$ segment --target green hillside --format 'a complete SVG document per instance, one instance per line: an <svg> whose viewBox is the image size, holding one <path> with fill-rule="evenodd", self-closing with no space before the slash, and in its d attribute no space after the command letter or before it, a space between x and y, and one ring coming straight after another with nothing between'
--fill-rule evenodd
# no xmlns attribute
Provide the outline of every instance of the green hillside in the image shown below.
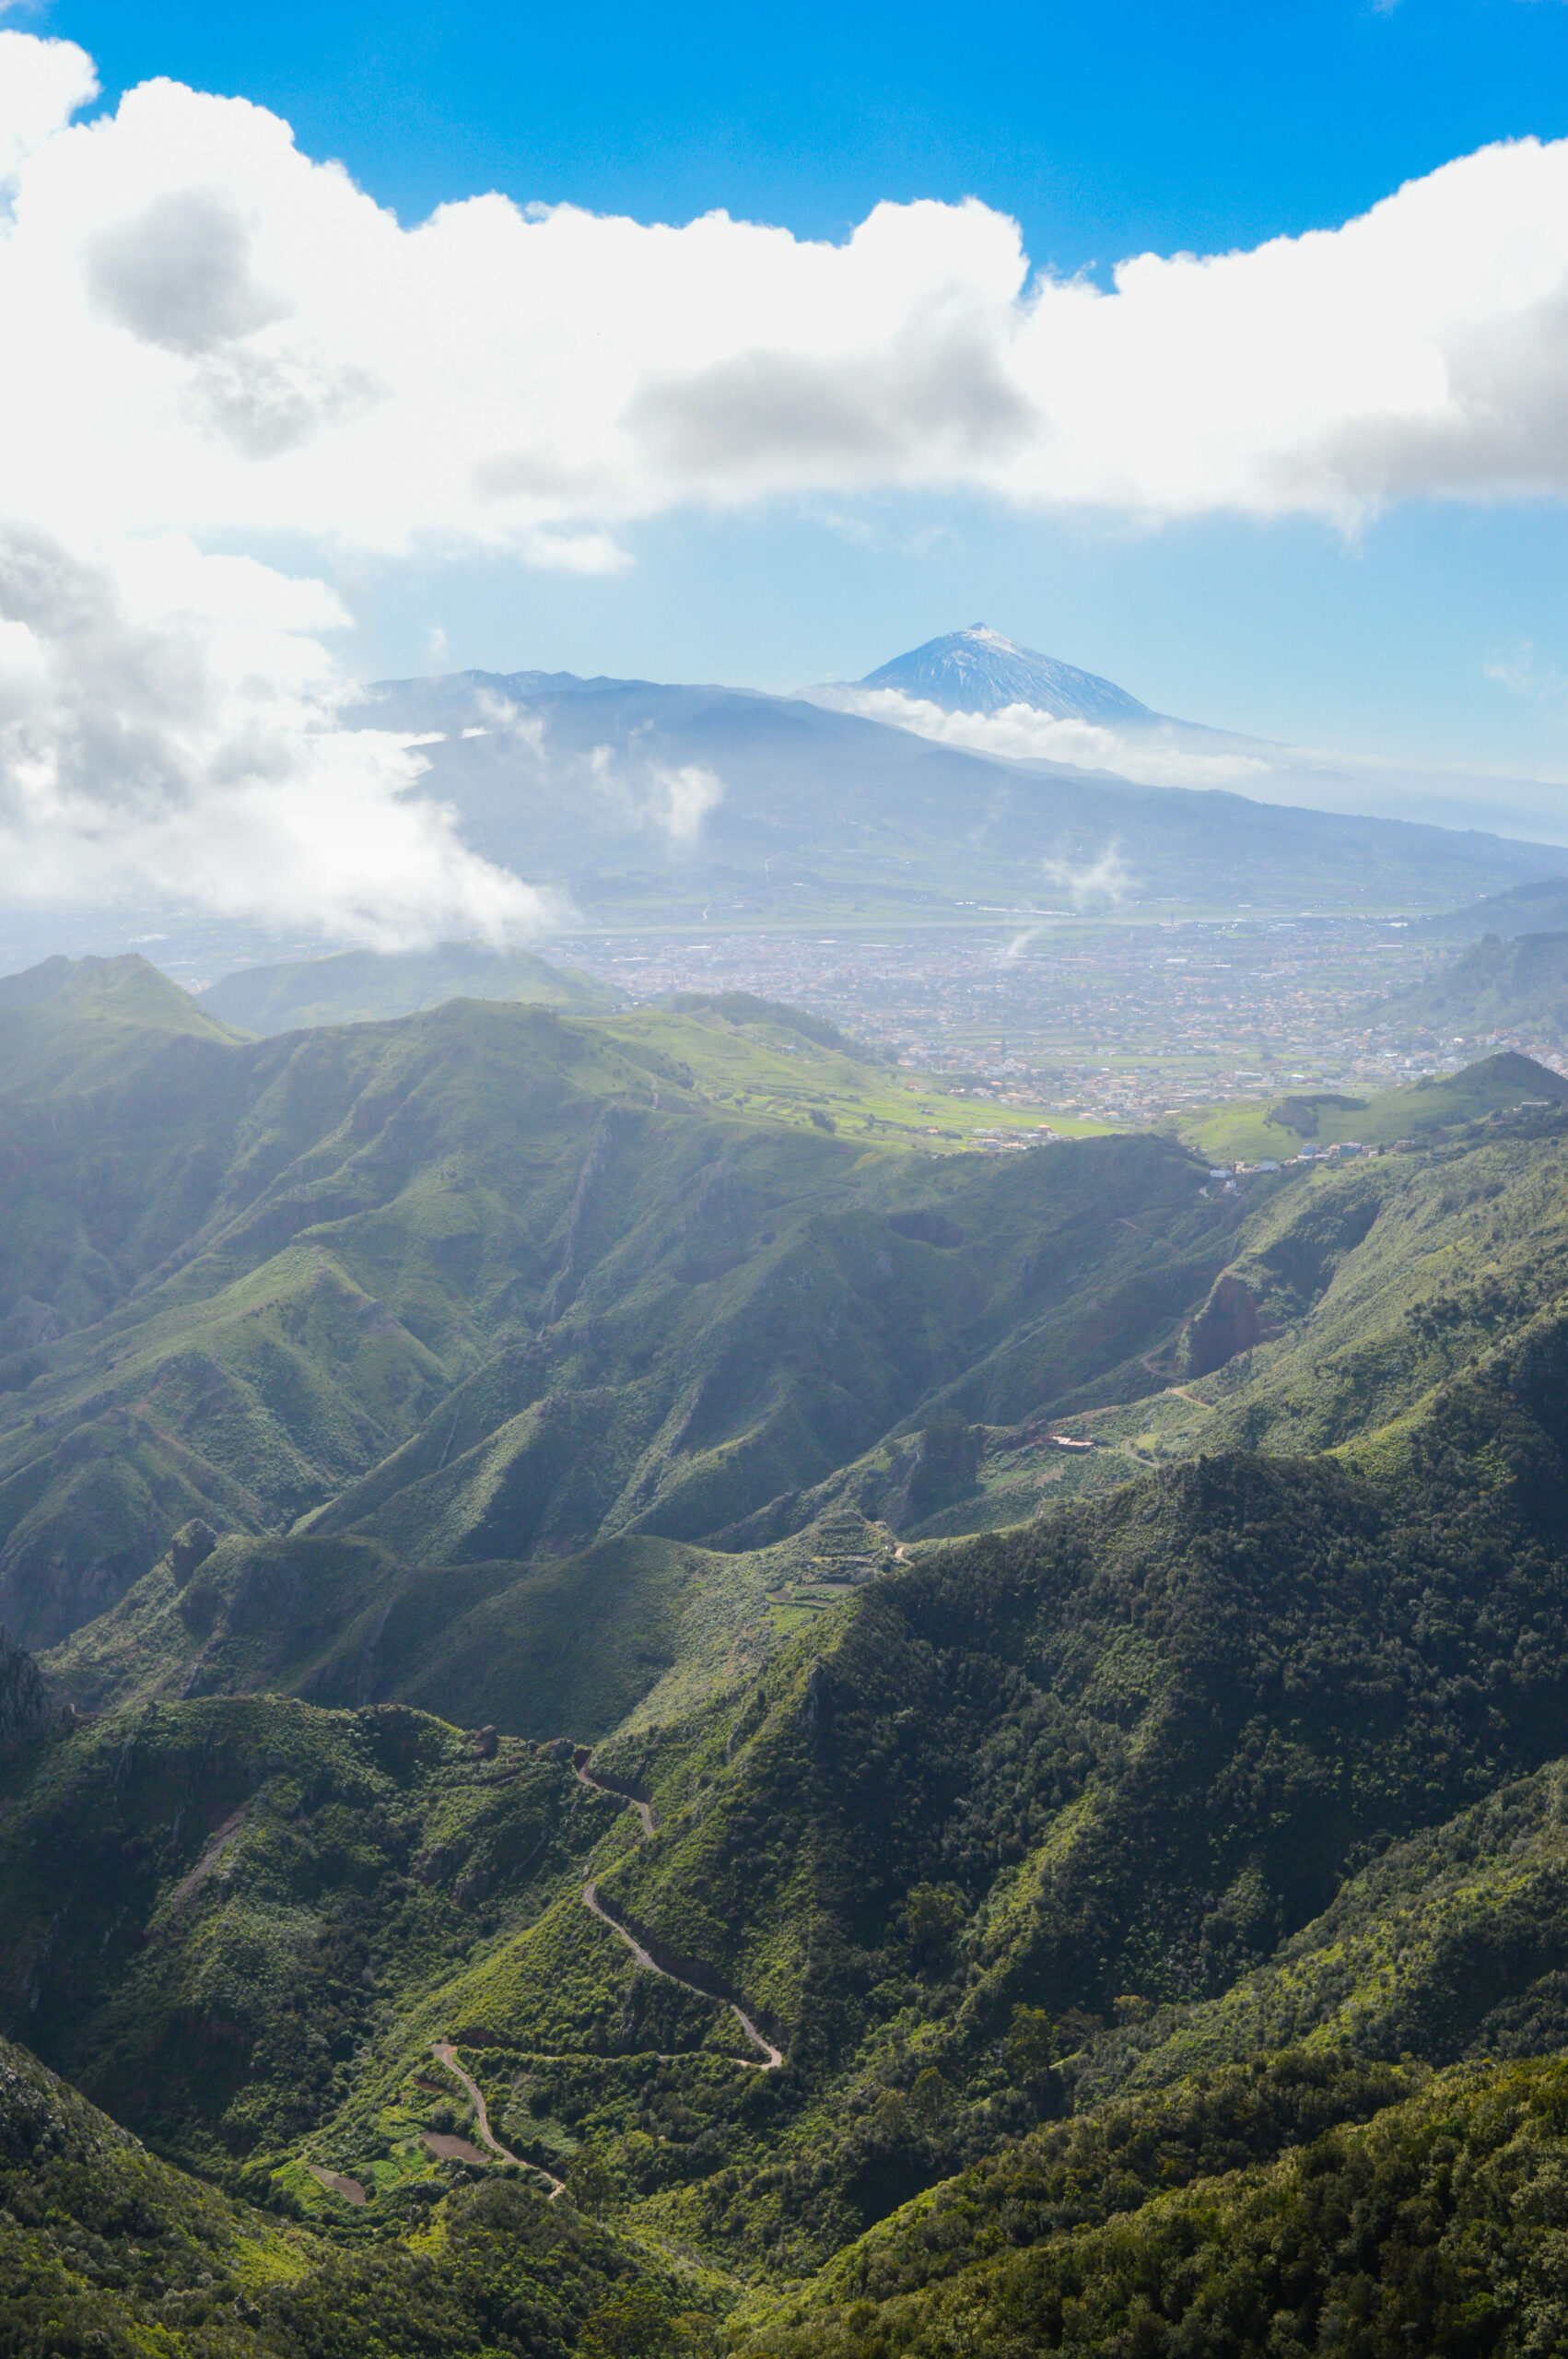
<svg viewBox="0 0 1568 2359"><path fill-rule="evenodd" d="M99 2351L116 2355L205 2348L239 2352L263 2348L241 2320L300 2283L317 2257L296 2231L232 2201L158 2160L22 2049L0 2040L0 2330L11 2351Z"/></svg>
<svg viewBox="0 0 1568 2359"><path fill-rule="evenodd" d="M1528 932L1506 939L1487 935L1414 990L1386 1002L1378 1012L1387 1021L1401 1021L1429 1028L1445 1040L1456 1036L1472 1043L1496 1033L1517 1034L1552 1049L1568 1042L1568 932Z"/></svg>
<svg viewBox="0 0 1568 2359"><path fill-rule="evenodd" d="M806 1124L814 1130L945 1155L997 1138L1000 1124L1015 1141L1105 1135L1106 1124L1027 1108L1007 1109L956 1098L940 1083L896 1069L821 1019L738 992L720 994L676 994L673 1003L622 1011L613 1025L617 1039L672 1060L666 1070L690 1083L694 1103L772 1126Z"/></svg>
<svg viewBox="0 0 1568 2359"><path fill-rule="evenodd" d="M1530 1057L1506 1051L1481 1059L1450 1076L1428 1078L1392 1091L1353 1095L1343 1092L1297 1093L1264 1105L1243 1103L1212 1109L1197 1109L1175 1124L1177 1134L1215 1163L1293 1157L1308 1145L1319 1151L1345 1140L1370 1146L1390 1146L1402 1140L1418 1141L1516 1109L1525 1102L1568 1102L1568 1082Z"/></svg>
<svg viewBox="0 0 1568 2359"><path fill-rule="evenodd" d="M1518 884L1447 912L1416 921L1410 931L1428 938L1457 942L1477 941L1488 934L1510 937L1525 933L1556 932L1568 928L1568 875L1556 875Z"/></svg>
<svg viewBox="0 0 1568 2359"><path fill-rule="evenodd" d="M816 1101L843 1102L861 1068L783 1025L669 1012L567 1021L546 1008L460 1001L398 1024L310 1031L263 1043L145 1029L104 1077L93 1021L67 1022L45 1076L0 1092L0 1139L12 1183L0 1254L0 1614L29 1646L50 1646L116 1602L193 1518L222 1532L365 1530L402 1560L427 1565L559 1555L632 1532L696 1543L867 1448L967 1367L988 1366L999 1399L1064 1389L1127 1362L1205 1290L1224 1252L1228 1214L1199 1197L1191 1158L1167 1143L1111 1138L1009 1159L908 1157L883 1122L848 1137ZM1091 1309L1113 1272L1126 1306L1114 1321ZM904 1086L883 1067L871 1077L884 1095Z"/></svg>
<svg viewBox="0 0 1568 2359"><path fill-rule="evenodd" d="M1562 2194L1568 2070L1553 2058L1507 2068L1443 2074L1365 2124L1335 2121L1332 2099L1310 2085L1287 2153L1254 2163L1247 2150L1268 2140L1270 2089L1215 2090L1205 2119L1197 2097L1174 2125L1163 2107L1116 2120L1081 2158L1070 2141L1039 2142L1023 2166L945 2189L923 2219L927 2283L881 2301L868 2299L882 2252L853 2256L831 2302L755 2333L743 2351L850 2358L898 2350L1093 2354L1132 2348L1150 2354L1299 2353L1332 2348L1517 2353L1555 2347L1568 2327L1554 2257L1568 2214Z"/></svg>
<svg viewBox="0 0 1568 2359"><path fill-rule="evenodd" d="M765 1546L839 1506L891 1521L904 1539L942 1538L1021 1521L1048 1504L1112 1486L1140 1471L1225 1448L1294 1452L1367 1445L1502 1337L1562 1299L1568 1284L1563 1220L1568 1199L1568 1129L1554 1107L1501 1117L1412 1153L1333 1159L1246 1180L1233 1201L1235 1251L1194 1310L1172 1310L1159 1343L1053 1402L1049 1414L1017 1416L1017 1399L992 1392L985 1362L946 1390L944 1413L971 1419L978 1456L948 1486L923 1487L920 1433L905 1429L811 1488L782 1496L727 1534L727 1545ZM1102 1322L1119 1297L1102 1285L1083 1311ZM1094 1448L1062 1450L1057 1434ZM1128 1294L1151 1283L1131 1270Z"/></svg>
<svg viewBox="0 0 1568 2359"><path fill-rule="evenodd" d="M1390 2060L1415 2054L1440 2064L1560 2051L1568 2042L1568 1840L1564 1827L1564 1766L1559 1762L1491 1797L1450 1823L1389 1848L1343 1886L1323 1916L1285 1942L1275 1957L1214 2000L1190 2008L1159 2010L1141 2024L1095 2041L1077 2060L1078 2089L1095 2097L1170 2086L1199 2071L1244 2062L1254 2054L1297 2048L1325 2056L1346 2050Z"/></svg>
<svg viewBox="0 0 1568 2359"><path fill-rule="evenodd" d="M571 2351L613 2351L629 2331L672 2351L706 2346L713 2291L694 2270L626 2247L568 2201L554 2207L516 2178L474 2188L450 2177L381 2235L356 2239L334 2222L310 2230L234 2201L160 2160L15 2045L0 2040L0 2338L14 2353L93 2353L128 2359L421 2359L428 2353L503 2349L521 2359L564 2359Z"/></svg>
<svg viewBox="0 0 1568 2359"><path fill-rule="evenodd" d="M0 2331L16 2350L676 2359L676 2353L1550 2353L1568 2336L1559 2264L1568 2182L1568 1091L1506 1056L1369 1108L1291 1108L1297 1120L1408 1122L1413 1150L1293 1165L1223 1193L1178 1140L1101 1135L1002 1158L923 1153L813 1103L908 1084L766 1005L589 1014L464 1000L407 1018L250 1041L135 1023L120 1066L66 1014L0 1088L6 1387L0 1394L0 1602L42 1663L0 1647Z"/></svg>
<svg viewBox="0 0 1568 2359"><path fill-rule="evenodd" d="M1556 1108L1489 1123L1467 1142L1302 1172L1258 1207L1242 1230L1243 1245L1170 1357L1195 1392L1206 1444L1304 1450L1353 1444L1416 1407L1432 1388L1562 1297L1568 1285L1568 1122ZM1193 1402L1173 1393L1161 1407L1192 1427Z"/></svg>
<svg viewBox="0 0 1568 2359"><path fill-rule="evenodd" d="M90 1710L189 1695L287 1693L333 1705L398 1700L449 1716L467 1716L539 1740L566 1729L589 1741L604 1735L651 1698L668 1697L696 1680L708 1691L731 1687L761 1664L783 1628L776 1598L786 1583L813 1572L801 1546L735 1555L645 1536L606 1541L572 1556L412 1567L368 1539L231 1537L219 1541L193 1571L180 1568L182 1541L122 1599L44 1658L54 1687Z"/></svg>
<svg viewBox="0 0 1568 2359"><path fill-rule="evenodd" d="M40 1011L79 1023L116 1024L211 1039L232 1039L235 1034L225 1023L213 1023L210 1012L139 955L131 953L111 957L87 957L74 961L59 955L20 972L0 977L0 1007L11 1030L17 1016Z"/></svg>
<svg viewBox="0 0 1568 2359"><path fill-rule="evenodd" d="M220 1698L125 1712L16 1755L0 1786L0 1921L7 1926L1 2001L52 2062L166 2150L247 2190L333 2209L310 2169L354 2180L391 2219L439 2170L427 2142L453 2111L429 2048L450 2035L509 2151L556 2172L591 2155L617 2228L756 2288L824 2267L825 2333L859 2236L889 2217L854 2299L915 2298L878 2260L901 2204L965 2169L1040 2176L1017 2142L1062 2111L1122 2126L1143 2082L1173 2086L1154 2156L1188 2140L1187 2176L1285 2163L1341 2121L1421 2122L1425 2084L1375 2064L1550 2036L1567 1933L1555 1743L1568 1705L1563 1327L1550 1317L1437 1392L1373 1477L1318 1461L1213 1457L881 1576L721 1699L607 1742L593 1774L651 1801L651 1838L614 1795L583 1786L567 1747L467 1735L398 1708L325 1713L309 1705ZM753 2070L723 1993L735 1992L787 2060L777 2074ZM1184 2173L1161 2170L1141 2196L1118 2169L1111 2210L1164 2201ZM1231 2060L1254 2076L1207 2099L1191 2075ZM668 1972L641 1969L614 1924L631 1928Z"/></svg>
<svg viewBox="0 0 1568 2359"><path fill-rule="evenodd" d="M1004 2018L1012 2000L1105 2013L1123 1989L1152 2000L1201 1995L1328 1903L1343 1860L1373 1834L1430 1822L1550 1742L1568 1671L1550 1637L1562 1611L1553 1326L1439 1392L1375 1481L1323 1462L1211 1458L1002 1537L937 1554L856 1590L838 1614L790 1646L678 1746L661 1773L659 1732L626 1737L627 1776L648 1781L669 1833L625 1856L613 1888L676 1950L704 1958L831 2054L848 1992L804 1995L795 1925L873 1951L905 1892L924 1876L981 1899L1008 1857L1041 1860L981 1907L969 2015ZM1231 1744L1255 1753L1278 1708L1298 1758L1284 1785L1266 1780L1255 1825L1244 1811L1218 1852L1188 1781L1232 1781ZM1490 1602L1480 1665L1516 1658L1522 1671L1498 1684L1485 1727L1467 1732L1465 1698L1478 1665L1454 1648L1485 1564L1524 1547L1539 1558L1528 1592ZM795 1893L784 1918L734 1842L747 1823L767 1826L769 1849L812 1860L812 1897ZM1472 1485L1470 1431L1516 1430L1520 1478L1457 1513ZM901 1806L889 1813L886 1715L901 1712L920 1735L905 1760ZM1449 1592L1445 1670L1423 1664L1419 1623ZM687 1833L691 1780L715 1756L727 1765ZM1286 1625L1293 1682L1276 1708L1268 1699ZM1030 1733L1025 1777L1005 1727ZM812 1735L829 1719L835 1733L825 1754Z"/></svg>
<svg viewBox="0 0 1568 2359"><path fill-rule="evenodd" d="M0 1090L8 1097L54 1100L103 1090L123 1106L133 1098L141 1078L154 1072L181 1072L190 1079L209 1051L237 1045L240 1036L136 953L115 957L51 958L24 972L0 978Z"/></svg>
<svg viewBox="0 0 1568 2359"><path fill-rule="evenodd" d="M618 995L572 969L559 968L529 952L456 941L427 951L383 953L364 950L246 968L221 978L200 994L200 1008L244 1032L265 1036L323 1025L363 1022L403 1016L431 1009L453 998L527 1002L579 1011L614 1007Z"/></svg>
<svg viewBox="0 0 1568 2359"><path fill-rule="evenodd" d="M584 1792L565 1764L515 1740L474 1739L394 1705L346 1715L266 1698L146 1708L84 1729L6 1772L0 1866L8 1932L3 1966L6 2019L25 2017L32 2044L125 2120L182 2158L213 2165L282 2146L322 2126L343 2096L354 2051L497 1924L525 1921L572 1871L613 1810Z"/></svg>

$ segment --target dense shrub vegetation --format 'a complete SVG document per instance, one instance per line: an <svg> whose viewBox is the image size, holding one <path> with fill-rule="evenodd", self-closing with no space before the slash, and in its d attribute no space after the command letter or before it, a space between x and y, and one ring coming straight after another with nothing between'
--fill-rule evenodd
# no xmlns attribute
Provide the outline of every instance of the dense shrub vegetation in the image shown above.
<svg viewBox="0 0 1568 2359"><path fill-rule="evenodd" d="M778 1012L703 1006L660 1023L501 1004L242 1043L129 978L118 1014L29 1009L0 1021L0 1135L18 1185L0 1250L0 1592L41 1657L0 1640L0 2352L340 2359L947 2353L1546 2353L1568 2341L1568 1142L1554 1110L1438 1127L1423 1150L1215 1198L1176 1144L1118 1140L945 1166L813 1126L805 1098L770 1128L703 1096L704 1056L748 1057ZM847 1045L798 1031L768 1054L844 1058Z"/></svg>

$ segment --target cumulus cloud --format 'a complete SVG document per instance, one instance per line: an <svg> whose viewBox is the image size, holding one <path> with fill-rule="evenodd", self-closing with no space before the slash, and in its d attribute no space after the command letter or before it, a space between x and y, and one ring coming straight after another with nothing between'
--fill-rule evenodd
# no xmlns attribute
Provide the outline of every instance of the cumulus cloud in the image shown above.
<svg viewBox="0 0 1568 2359"><path fill-rule="evenodd" d="M200 569L201 598L183 614L138 608L152 548L279 548L413 559L482 549L591 576L626 564L626 528L673 506L957 487L1025 509L1098 508L1148 522L1204 512L1312 513L1347 525L1410 494L1487 499L1568 491L1568 142L1498 144L1410 183L1346 226L1226 254L1131 257L1108 288L1033 274L1016 224L978 202L883 204L838 244L715 214L677 227L484 197L446 205L408 229L263 108L153 80L91 122L75 120L96 88L92 63L74 44L0 29L0 304L10 365L0 374L0 523L5 527L6 848L27 875L109 876L111 829L123 831L123 874L179 874L224 907L272 905L287 874L312 910L405 928L416 870L443 929L523 924L530 897L463 851L450 819L413 790L419 756L405 741L345 745L329 618L277 573L222 577L251 619L214 620L218 577ZM990 718L995 748L1128 770L1126 744L1019 711ZM1143 739L1133 774L1163 782L1247 784L1246 755ZM705 776L639 779L673 840L696 834L715 793ZM919 725L968 743L950 717Z"/></svg>
<svg viewBox="0 0 1568 2359"><path fill-rule="evenodd" d="M98 93L98 82L91 62L76 45L64 41L46 41L8 30L0 30L0 189L14 179L28 158Z"/></svg>
<svg viewBox="0 0 1568 2359"><path fill-rule="evenodd" d="M197 188L170 193L156 199L133 219L106 229L88 242L86 273L92 296L108 315L140 339L182 356L201 355L266 326L293 308L286 297L267 294L252 276L249 231L236 206L224 196Z"/></svg>
<svg viewBox="0 0 1568 2359"><path fill-rule="evenodd" d="M204 555L186 538L168 535L123 550L118 569L88 563L33 531L0 528L0 872L16 904L185 905L395 948L458 931L499 941L536 934L552 913L537 893L463 848L450 810L415 792L427 765L415 740L388 731L347 729L339 716L354 687L327 652L322 635L346 619L323 584L287 578L246 557Z"/></svg>
<svg viewBox="0 0 1568 2359"><path fill-rule="evenodd" d="M300 155L286 123L260 108L158 80L129 92L110 118L72 125L93 75L78 49L11 31L0 66L0 159L13 195L0 246L0 304L29 365L0 384L0 487L6 506L62 530L74 516L132 530L297 531L370 549L483 545L589 571L624 562L615 526L673 505L907 486L971 487L1023 507L1097 506L1152 519L1218 510L1352 518L1410 492L1492 497L1568 487L1568 142L1495 145L1407 185L1345 227L1221 255L1129 258L1109 289L1032 274L1016 224L979 203L882 205L837 245L715 214L676 228L484 197L447 205L407 230L333 166Z"/></svg>

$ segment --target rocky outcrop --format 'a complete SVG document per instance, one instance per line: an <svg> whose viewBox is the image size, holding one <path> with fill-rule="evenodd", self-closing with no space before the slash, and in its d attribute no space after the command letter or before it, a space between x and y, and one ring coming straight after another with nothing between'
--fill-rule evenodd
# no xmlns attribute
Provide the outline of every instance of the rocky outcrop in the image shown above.
<svg viewBox="0 0 1568 2359"><path fill-rule="evenodd" d="M1218 1369L1240 1353L1253 1348L1273 1331L1266 1321L1261 1300L1233 1273L1222 1273L1202 1309L1192 1321L1188 1332L1186 1357L1188 1374L1198 1378Z"/></svg>

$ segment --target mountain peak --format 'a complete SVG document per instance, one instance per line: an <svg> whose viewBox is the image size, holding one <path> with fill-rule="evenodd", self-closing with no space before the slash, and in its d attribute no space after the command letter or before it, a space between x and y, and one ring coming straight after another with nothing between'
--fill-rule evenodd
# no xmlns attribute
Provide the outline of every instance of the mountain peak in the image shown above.
<svg viewBox="0 0 1568 2359"><path fill-rule="evenodd" d="M58 954L21 971L0 978L0 1016L19 1009L46 1009L72 1018L100 1018L155 1029L230 1039L235 1036L201 1009L193 996L138 953L132 952L111 957L87 956L75 959Z"/></svg>
<svg viewBox="0 0 1568 2359"><path fill-rule="evenodd" d="M1058 719L1072 718L1101 723L1146 722L1156 718L1150 710L1112 682L1016 644L982 621L936 639L875 670L858 685L873 688L891 688L953 711L992 712L1022 703Z"/></svg>

